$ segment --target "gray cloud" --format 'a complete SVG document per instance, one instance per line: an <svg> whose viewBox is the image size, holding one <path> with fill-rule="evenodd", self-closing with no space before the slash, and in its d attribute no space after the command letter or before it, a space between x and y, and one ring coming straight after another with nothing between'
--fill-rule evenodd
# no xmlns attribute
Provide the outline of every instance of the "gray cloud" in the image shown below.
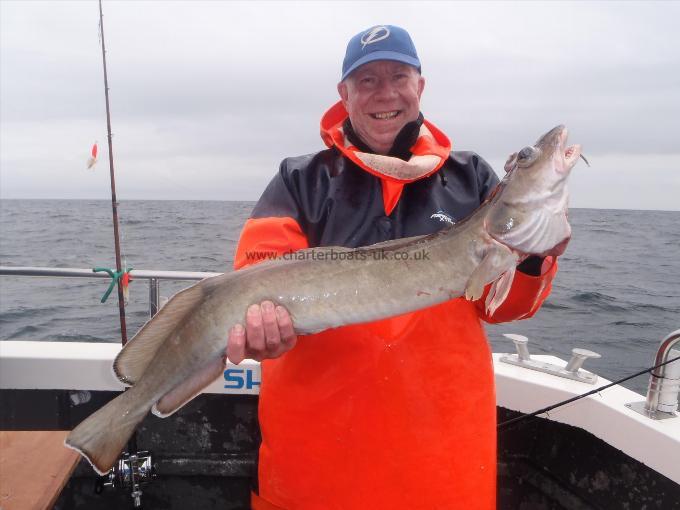
<svg viewBox="0 0 680 510"><path fill-rule="evenodd" d="M256 199L284 156L319 150L318 124L321 113L337 99L335 88L347 38L375 23L393 23L408 27L419 49L427 84L422 106L424 113L453 139L455 148L475 150L499 168L507 154L529 143L558 122L569 125L572 140L582 144L595 165L574 179L573 204L588 207L680 208L674 198L679 194L680 149L676 140L680 127L680 39L673 21L680 18L680 4L663 2L545 3L347 3L123 2L105 1L104 6L116 162L120 191L130 198ZM98 12L96 2L4 2L0 2L0 189L1 197L106 197L105 126L100 49L97 34ZM90 145L97 138L104 155L93 174L83 169ZM609 181L611 190L606 199L596 189Z"/></svg>

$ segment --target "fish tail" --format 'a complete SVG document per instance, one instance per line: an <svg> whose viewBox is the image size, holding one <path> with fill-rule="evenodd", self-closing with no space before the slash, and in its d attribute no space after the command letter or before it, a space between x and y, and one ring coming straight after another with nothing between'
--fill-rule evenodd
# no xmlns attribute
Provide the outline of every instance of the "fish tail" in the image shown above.
<svg viewBox="0 0 680 510"><path fill-rule="evenodd" d="M124 392L79 424L65 439L65 446L77 451L88 460L94 469L100 474L105 474L115 463L118 457L137 426L149 412L151 406L147 407L139 404L139 394L133 388Z"/></svg>

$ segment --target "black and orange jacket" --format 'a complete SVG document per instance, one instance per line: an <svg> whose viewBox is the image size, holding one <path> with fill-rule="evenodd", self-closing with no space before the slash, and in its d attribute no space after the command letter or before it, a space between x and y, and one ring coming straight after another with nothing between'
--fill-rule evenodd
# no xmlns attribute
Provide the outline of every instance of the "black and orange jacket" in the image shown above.
<svg viewBox="0 0 680 510"><path fill-rule="evenodd" d="M300 338L296 347L279 359L263 361L259 411L262 436L259 464L259 495L253 495L253 509L407 509L457 508L490 510L495 507L495 396L490 352L480 321L501 322L533 316L549 292L557 264L546 259L542 275L533 276L517 271L508 300L489 318L482 305L459 298L433 307L377 322L339 328ZM449 152L448 138L421 118L404 159L411 159L408 167L386 159L381 161L400 174L385 175L375 167L348 125L344 109L338 103L322 119L322 136L329 148L316 154L285 159L243 228L235 259L236 269L291 251L315 246L362 246L392 239L436 232L449 222L459 221L474 211L499 182L494 172L484 160L472 152Z"/></svg>

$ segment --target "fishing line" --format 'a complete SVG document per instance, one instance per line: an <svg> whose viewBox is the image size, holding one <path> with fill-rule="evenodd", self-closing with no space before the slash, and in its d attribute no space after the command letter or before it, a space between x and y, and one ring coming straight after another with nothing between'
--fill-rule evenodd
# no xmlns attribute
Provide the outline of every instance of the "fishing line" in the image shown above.
<svg viewBox="0 0 680 510"><path fill-rule="evenodd" d="M497 430L501 431L510 425L518 423L548 412L555 409L597 393L614 386L644 374L649 373L660 367L674 362L680 360L680 356L675 358L651 367L613 382L580 395L568 399L530 413L523 414L519 416L502 422L497 425Z"/></svg>

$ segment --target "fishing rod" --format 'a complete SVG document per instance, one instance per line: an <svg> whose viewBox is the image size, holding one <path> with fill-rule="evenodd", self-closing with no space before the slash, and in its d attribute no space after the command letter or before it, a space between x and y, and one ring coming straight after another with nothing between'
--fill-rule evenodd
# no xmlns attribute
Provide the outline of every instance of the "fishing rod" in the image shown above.
<svg viewBox="0 0 680 510"><path fill-rule="evenodd" d="M103 67L107 125L107 133L109 157L112 209L114 237L116 270L117 274L122 274L118 216L118 204L116 196L114 167L112 145L112 140L108 86L105 43L103 22L102 1L99 0L100 28ZM118 278L117 285L119 311L121 334L121 339L123 347L127 342L126 322L125 311L125 304L122 281Z"/></svg>
<svg viewBox="0 0 680 510"><path fill-rule="evenodd" d="M568 399L530 413L522 414L514 418L502 422L497 425L497 431L504 431L508 427L530 419L538 417L538 415L543 414L565 405L579 400L607 389L613 386L617 385L644 374L649 373L663 366L674 362L680 360L680 356L675 358L658 364L613 382L580 395Z"/></svg>
<svg viewBox="0 0 680 510"><path fill-rule="evenodd" d="M112 142L108 81L103 20L102 0L99 0L100 29L106 107L107 129L111 191L116 270L116 275L123 275L122 271L118 215L118 204L116 194ZM142 508L141 499L142 492L139 483L139 472L138 451L136 434L133 434L128 442L130 478L130 483L132 488L133 508ZM126 346L127 340L124 291L122 278L116 278L117 287L122 346ZM111 484L110 476L101 477L107 479Z"/></svg>

